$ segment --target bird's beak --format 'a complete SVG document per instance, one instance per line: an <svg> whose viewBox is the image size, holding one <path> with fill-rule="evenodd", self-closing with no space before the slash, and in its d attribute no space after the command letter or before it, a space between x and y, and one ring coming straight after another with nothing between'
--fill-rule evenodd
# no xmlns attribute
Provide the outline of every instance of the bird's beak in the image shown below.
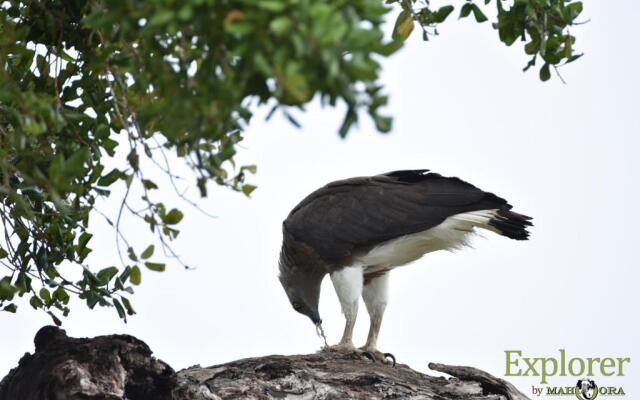
<svg viewBox="0 0 640 400"><path fill-rule="evenodd" d="M313 312L309 317L316 326L323 323L320 317L318 312Z"/></svg>

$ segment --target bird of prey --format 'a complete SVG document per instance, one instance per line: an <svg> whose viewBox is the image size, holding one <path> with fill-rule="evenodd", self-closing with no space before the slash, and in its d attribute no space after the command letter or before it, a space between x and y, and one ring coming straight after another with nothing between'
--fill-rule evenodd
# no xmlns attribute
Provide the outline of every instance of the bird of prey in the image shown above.
<svg viewBox="0 0 640 400"><path fill-rule="evenodd" d="M370 328L366 344L360 349L369 354L382 355L376 348L378 335L387 302L387 284L389 271L412 262L433 251L458 249L466 245L476 228L486 229L515 240L527 240L531 218L511 211L512 206L504 199L455 177L445 177L427 170L405 170L367 177L358 177L332 182L310 194L293 209L283 223L283 240L279 261L280 281L294 310L308 317L321 330L321 321L318 308L321 283L325 275L329 274L339 299L346 322L342 338L338 344L329 348L340 351L353 351L352 334L358 309L359 297L363 298L370 317Z"/></svg>

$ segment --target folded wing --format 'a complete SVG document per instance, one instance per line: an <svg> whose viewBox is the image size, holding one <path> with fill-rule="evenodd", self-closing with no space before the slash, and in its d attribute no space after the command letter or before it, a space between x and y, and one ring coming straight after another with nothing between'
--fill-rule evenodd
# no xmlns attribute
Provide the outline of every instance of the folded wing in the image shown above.
<svg viewBox="0 0 640 400"><path fill-rule="evenodd" d="M505 200L459 179L446 177L423 170L397 171L370 177L353 178L331 183L312 193L293 209L284 223L284 229L297 240L304 242L315 250L317 254L325 260L334 262L347 261L351 256L367 250L382 242L405 235L422 231L436 226L452 215L473 211L495 209L505 212L512 208ZM528 217L509 212L520 217L525 225L530 225Z"/></svg>

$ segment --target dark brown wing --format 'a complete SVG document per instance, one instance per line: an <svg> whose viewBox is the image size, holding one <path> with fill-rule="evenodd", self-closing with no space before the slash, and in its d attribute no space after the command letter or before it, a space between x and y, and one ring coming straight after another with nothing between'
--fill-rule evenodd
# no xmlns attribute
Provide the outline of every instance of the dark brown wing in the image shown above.
<svg viewBox="0 0 640 400"><path fill-rule="evenodd" d="M297 240L302 241L314 249L319 256L328 261L337 262L348 259L354 253L365 250L378 243L404 235L429 229L441 223L448 217L455 214L486 209L500 209L507 210L512 207L503 199L491 193L485 192L457 178L450 178L422 170L398 171L370 177L354 178L333 182L312 193L293 209L284 223L284 228Z"/></svg>

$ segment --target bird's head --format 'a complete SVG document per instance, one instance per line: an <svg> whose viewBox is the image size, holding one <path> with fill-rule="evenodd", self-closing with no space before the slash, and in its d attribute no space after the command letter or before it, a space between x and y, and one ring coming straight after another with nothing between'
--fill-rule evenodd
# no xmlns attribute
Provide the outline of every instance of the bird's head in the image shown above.
<svg viewBox="0 0 640 400"><path fill-rule="evenodd" d="M283 224L283 242L279 260L279 279L294 310L308 317L316 327L318 332L322 332L321 321L318 309L321 285L323 279L327 272L326 264L315 252L312 248L303 242L297 240L287 231L286 220Z"/></svg>
<svg viewBox="0 0 640 400"><path fill-rule="evenodd" d="M287 266L283 268L281 264L279 279L294 310L308 317L317 327L322 323L318 309L321 284L324 273L318 274L304 268Z"/></svg>

